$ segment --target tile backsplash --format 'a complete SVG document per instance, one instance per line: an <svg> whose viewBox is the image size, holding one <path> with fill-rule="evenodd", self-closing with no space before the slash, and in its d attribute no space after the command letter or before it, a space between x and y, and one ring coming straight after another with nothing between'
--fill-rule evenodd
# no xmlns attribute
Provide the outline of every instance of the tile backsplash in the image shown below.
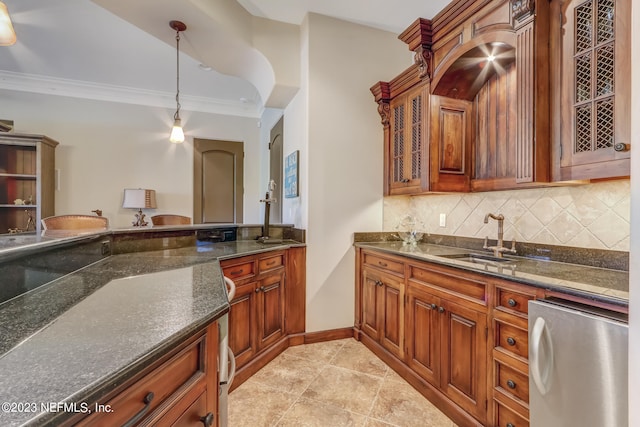
<svg viewBox="0 0 640 427"><path fill-rule="evenodd" d="M497 222L490 219L488 224L483 223L486 213L503 214L505 218L504 225L504 238L506 244L515 237L516 241L590 248L629 251L630 221L630 180L618 180L578 186L531 189L462 194L440 194L417 196L394 196L384 198L384 231L394 231L404 215L410 214L418 218L429 233L481 238L489 236L490 242L497 238ZM447 216L445 228L439 225L442 212Z"/></svg>

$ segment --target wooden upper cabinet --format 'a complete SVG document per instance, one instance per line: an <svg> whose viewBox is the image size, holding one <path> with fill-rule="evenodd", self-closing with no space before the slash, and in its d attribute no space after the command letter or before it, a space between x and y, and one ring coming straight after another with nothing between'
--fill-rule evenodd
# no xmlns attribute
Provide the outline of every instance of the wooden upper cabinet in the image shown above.
<svg viewBox="0 0 640 427"><path fill-rule="evenodd" d="M391 101L390 106L390 136L389 159L389 194L409 194L423 191L428 189L428 184L425 161L425 151L427 139L425 135L427 131L425 111L428 104L428 91L422 86L418 86Z"/></svg>
<svg viewBox="0 0 640 427"><path fill-rule="evenodd" d="M630 144L630 62L631 0L579 0L565 1L555 0L551 3L553 19L551 25L552 67L556 97L553 104L554 132L558 149L555 154L554 180L592 179L625 176L630 174L629 152Z"/></svg>
<svg viewBox="0 0 640 427"><path fill-rule="evenodd" d="M469 191L471 158L470 156L473 124L472 119L472 102L463 100L432 95L431 100L430 144L431 166L431 190L436 191L453 191L464 192Z"/></svg>
<svg viewBox="0 0 640 427"><path fill-rule="evenodd" d="M398 37L415 53L414 63L402 73L389 82L378 82L371 89L377 104L384 131L384 195L416 194L429 191L428 125L431 30L430 20L418 19Z"/></svg>

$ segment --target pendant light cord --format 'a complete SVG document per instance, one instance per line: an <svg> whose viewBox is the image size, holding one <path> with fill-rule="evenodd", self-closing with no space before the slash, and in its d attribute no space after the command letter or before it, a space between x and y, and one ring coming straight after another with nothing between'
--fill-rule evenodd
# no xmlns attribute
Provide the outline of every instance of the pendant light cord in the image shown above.
<svg viewBox="0 0 640 427"><path fill-rule="evenodd" d="M176 47L177 45L176 54L176 62L177 66L176 81L177 90L176 95L176 99L177 109L174 115L174 120L180 119L179 113L181 106L179 100L179 91L180 93L179 84L179 75L180 71L179 62L179 49L180 35L180 31L176 29Z"/></svg>

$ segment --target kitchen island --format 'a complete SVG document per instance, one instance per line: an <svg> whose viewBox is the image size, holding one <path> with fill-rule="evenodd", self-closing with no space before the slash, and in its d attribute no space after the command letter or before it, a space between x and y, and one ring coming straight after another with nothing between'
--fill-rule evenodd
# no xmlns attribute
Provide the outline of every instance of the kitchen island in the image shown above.
<svg viewBox="0 0 640 427"><path fill-rule="evenodd" d="M57 425L86 416L101 398L119 390L123 384L138 377L145 369L165 363L177 346L200 335L230 309L219 260L287 248L298 243L286 241L278 245L265 245L252 241L211 242L194 240L192 245L169 249L109 255L73 272L53 275L55 279L0 304L0 401L10 404L0 412L0 422L3 426L22 425ZM38 271L24 269L25 274L40 274L48 277L46 269L55 270L66 263L69 252L65 252L56 260L57 251L70 245L92 244L99 249L104 249L113 231L58 239L44 243L41 249L48 252L47 262L38 262ZM37 243L18 250L33 258L39 249ZM9 263L15 261L17 249L4 254ZM153 229L154 237L162 236L163 229ZM167 227L164 232L176 233L176 227ZM77 259L77 252L71 251L71 256ZM169 237L161 238L166 244Z"/></svg>

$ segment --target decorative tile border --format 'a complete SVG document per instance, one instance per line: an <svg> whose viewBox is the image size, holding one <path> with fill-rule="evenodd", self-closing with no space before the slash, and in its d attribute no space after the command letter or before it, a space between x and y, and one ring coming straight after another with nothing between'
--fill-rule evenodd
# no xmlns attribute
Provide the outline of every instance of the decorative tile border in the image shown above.
<svg viewBox="0 0 640 427"><path fill-rule="evenodd" d="M404 215L409 213L423 222L426 231L445 235L496 239L497 227L493 220L484 225L484 217L488 212L505 215L504 230L505 241L515 238L517 242L597 249L604 249L628 252L630 231L630 180L617 180L578 186L515 190L480 193L385 197L383 231L394 231ZM446 227L439 227L440 213L446 214Z"/></svg>

